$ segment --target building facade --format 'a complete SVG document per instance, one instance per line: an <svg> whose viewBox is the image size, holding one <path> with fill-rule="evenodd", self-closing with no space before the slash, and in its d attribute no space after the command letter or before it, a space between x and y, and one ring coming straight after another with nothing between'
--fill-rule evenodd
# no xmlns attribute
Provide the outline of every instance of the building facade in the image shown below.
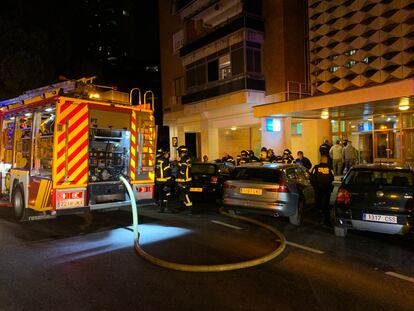
<svg viewBox="0 0 414 311"><path fill-rule="evenodd" d="M309 50L309 62L312 97L290 101L281 101L255 107L255 116L264 118L277 116L297 121L325 119L330 123L329 136L331 141L349 139L359 151L361 163L381 162L395 162L412 163L414 159L414 109L413 105L414 83L414 0L336 0L332 1L310 0L308 4Z"/></svg>
<svg viewBox="0 0 414 311"><path fill-rule="evenodd" d="M289 147L290 136L280 130L286 126L286 120L272 117L264 118L254 116L253 106L300 97L310 92L307 70L305 18L306 8L303 1L293 0L208 0L186 1L165 1L159 0L161 63L164 124L169 126L171 138L178 137L178 145L185 144L189 146L193 156L200 159L205 154L211 159L217 159L228 153L234 157L242 150L254 150L257 154L262 146L270 147L280 154L285 146Z"/></svg>

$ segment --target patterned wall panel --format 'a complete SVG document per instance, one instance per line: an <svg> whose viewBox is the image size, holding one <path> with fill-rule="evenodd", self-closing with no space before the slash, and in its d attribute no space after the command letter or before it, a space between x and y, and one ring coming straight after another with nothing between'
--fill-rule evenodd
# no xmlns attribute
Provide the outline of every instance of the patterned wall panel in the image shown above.
<svg viewBox="0 0 414 311"><path fill-rule="evenodd" d="M314 94L321 94L378 84L394 80L410 78L414 76L414 0L308 0L311 77Z"/></svg>

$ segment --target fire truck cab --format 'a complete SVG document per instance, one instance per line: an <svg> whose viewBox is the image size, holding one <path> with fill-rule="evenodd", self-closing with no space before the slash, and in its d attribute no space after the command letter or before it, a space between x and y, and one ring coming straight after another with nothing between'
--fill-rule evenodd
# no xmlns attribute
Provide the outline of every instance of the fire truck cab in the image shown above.
<svg viewBox="0 0 414 311"><path fill-rule="evenodd" d="M93 78L84 79L74 81L66 81L26 92L21 96L0 102L1 138L0 155L1 193L7 197L13 207L16 218L22 221L52 218L64 214L82 213L89 210L115 209L130 205L130 199L119 179L121 175L129 179L132 184L136 201L141 202L153 200L156 130L153 111L154 105L154 94L150 91L145 92L142 104L140 91L137 105L132 105L132 94L122 93L108 87L93 85Z"/></svg>

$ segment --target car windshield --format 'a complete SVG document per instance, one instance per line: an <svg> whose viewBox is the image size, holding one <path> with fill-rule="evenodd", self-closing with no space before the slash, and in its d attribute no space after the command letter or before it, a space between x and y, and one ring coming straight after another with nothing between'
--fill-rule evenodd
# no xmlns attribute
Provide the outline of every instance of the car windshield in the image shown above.
<svg viewBox="0 0 414 311"><path fill-rule="evenodd" d="M193 164L191 167L191 173L194 174L203 174L210 175L215 174L216 168L215 170L215 165L209 164Z"/></svg>
<svg viewBox="0 0 414 311"><path fill-rule="evenodd" d="M374 170L370 169L362 170L358 169L356 170L352 170L345 180L345 184L370 185L368 184L377 185L384 185L404 187L407 186L413 186L414 182L414 172L409 171L393 170Z"/></svg>
<svg viewBox="0 0 414 311"><path fill-rule="evenodd" d="M278 170L272 169L258 168L254 168L244 167L242 168L238 168L234 171L233 178L231 179L240 180L244 180L257 181L273 183L278 183L280 179L280 174L282 173Z"/></svg>

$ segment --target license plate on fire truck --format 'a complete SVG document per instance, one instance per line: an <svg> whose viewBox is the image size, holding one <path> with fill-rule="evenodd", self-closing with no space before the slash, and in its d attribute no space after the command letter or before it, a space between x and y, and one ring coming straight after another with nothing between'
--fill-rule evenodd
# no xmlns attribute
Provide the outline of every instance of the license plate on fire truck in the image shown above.
<svg viewBox="0 0 414 311"><path fill-rule="evenodd" d="M58 189L56 196L56 209L76 208L85 206L84 197L85 199L84 193L85 192L81 190L69 191L65 190L65 191L60 190L60 192Z"/></svg>

